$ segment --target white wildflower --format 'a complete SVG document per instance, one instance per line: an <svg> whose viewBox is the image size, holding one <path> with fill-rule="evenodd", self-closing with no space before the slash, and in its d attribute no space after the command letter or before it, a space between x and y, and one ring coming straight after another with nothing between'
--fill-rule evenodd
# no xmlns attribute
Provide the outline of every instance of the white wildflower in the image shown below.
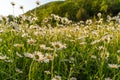
<svg viewBox="0 0 120 80"><path fill-rule="evenodd" d="M44 62L47 63L51 60L53 59L51 58L53 58L51 54L46 53L44 58Z"/></svg>
<svg viewBox="0 0 120 80"><path fill-rule="evenodd" d="M113 80L109 77L108 77L106 78L104 79L106 80Z"/></svg>
<svg viewBox="0 0 120 80"><path fill-rule="evenodd" d="M37 51L35 51L33 55L34 55L34 58L33 59L38 62L43 62L44 60L44 56L41 52Z"/></svg>
<svg viewBox="0 0 120 80"><path fill-rule="evenodd" d="M117 50L117 53L120 53L120 50Z"/></svg>
<svg viewBox="0 0 120 80"><path fill-rule="evenodd" d="M21 37L25 38L29 37L28 33L25 33L21 35L23 36Z"/></svg>
<svg viewBox="0 0 120 80"><path fill-rule="evenodd" d="M22 55L17 52L16 51L16 55L21 58L24 57Z"/></svg>
<svg viewBox="0 0 120 80"><path fill-rule="evenodd" d="M77 80L77 78L73 77L71 77L70 80Z"/></svg>
<svg viewBox="0 0 120 80"><path fill-rule="evenodd" d="M41 44L40 47L40 49L45 49L46 47L46 45L45 44Z"/></svg>
<svg viewBox="0 0 120 80"><path fill-rule="evenodd" d="M97 59L97 56L93 55L91 55L92 60L93 59Z"/></svg>
<svg viewBox="0 0 120 80"><path fill-rule="evenodd" d="M29 53L24 53L24 56L28 58L33 58L34 57L33 54Z"/></svg>
<svg viewBox="0 0 120 80"><path fill-rule="evenodd" d="M100 53L100 57L104 59L107 59L109 56L109 52L105 51L103 51Z"/></svg>
<svg viewBox="0 0 120 80"><path fill-rule="evenodd" d="M37 40L32 39L28 39L27 41L30 45L34 45L36 41Z"/></svg>
<svg viewBox="0 0 120 80"><path fill-rule="evenodd" d="M118 69L120 66L120 65L116 64L108 64L109 68L116 69Z"/></svg>
<svg viewBox="0 0 120 80"><path fill-rule="evenodd" d="M92 42L91 41L91 45L93 45L100 42L102 40L96 40Z"/></svg>
<svg viewBox="0 0 120 80"><path fill-rule="evenodd" d="M100 19L102 15L103 14L99 13L97 15Z"/></svg>
<svg viewBox="0 0 120 80"><path fill-rule="evenodd" d="M61 77L62 76L56 76L51 79L53 80L62 80Z"/></svg>
<svg viewBox="0 0 120 80"><path fill-rule="evenodd" d="M51 74L50 71L44 71L44 73L49 74Z"/></svg>
<svg viewBox="0 0 120 80"><path fill-rule="evenodd" d="M5 55L6 56L0 56L0 60L5 60L9 58Z"/></svg>
<svg viewBox="0 0 120 80"><path fill-rule="evenodd" d="M61 42L53 42L51 43L53 47L60 50L61 49L66 48L66 44L62 44Z"/></svg>
<svg viewBox="0 0 120 80"><path fill-rule="evenodd" d="M14 47L22 47L23 45L24 44L20 44L16 43L15 45L14 43Z"/></svg>
<svg viewBox="0 0 120 80"><path fill-rule="evenodd" d="M18 73L22 73L24 72L17 68L14 70Z"/></svg>

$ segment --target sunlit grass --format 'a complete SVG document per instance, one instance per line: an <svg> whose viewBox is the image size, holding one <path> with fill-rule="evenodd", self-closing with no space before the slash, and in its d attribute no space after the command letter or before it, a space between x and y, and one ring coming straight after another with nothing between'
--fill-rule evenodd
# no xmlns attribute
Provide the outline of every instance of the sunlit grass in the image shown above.
<svg viewBox="0 0 120 80"><path fill-rule="evenodd" d="M35 22L36 18L32 17L27 17L23 15L19 17L15 17L13 21L9 21L7 17L3 17L0 24L0 79L3 80L118 80L120 79L119 75L120 75L119 69L120 65L120 32L119 34L120 28L120 24L117 19L120 18L119 14L117 17L119 18L115 19L111 18L104 22L100 16L100 12L98 16L100 18L94 22L90 19L86 21L81 21L77 23L74 23L66 18L63 18L52 14L52 15L44 20L43 19L43 24L39 27Z"/></svg>

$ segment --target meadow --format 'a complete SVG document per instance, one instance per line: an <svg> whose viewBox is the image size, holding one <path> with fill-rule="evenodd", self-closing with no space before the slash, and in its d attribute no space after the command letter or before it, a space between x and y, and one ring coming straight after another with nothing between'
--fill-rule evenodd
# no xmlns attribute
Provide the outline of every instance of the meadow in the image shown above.
<svg viewBox="0 0 120 80"><path fill-rule="evenodd" d="M1 22L0 27L0 79L3 80L84 80L118 80L120 79L119 75L120 75L119 69L120 65L120 32L119 34L120 28L120 24L116 21L120 19L120 15L113 17L109 16L105 23L101 17L101 15L99 12L99 19L95 21L90 20L90 19L86 21L81 21L77 23L70 21L66 18L63 18L53 14L49 17L44 20L42 26L38 26L33 22L38 19L32 17L28 17L22 16L18 18L16 18L12 21L9 22L9 19L3 16ZM20 20L15 20L17 19L22 19Z"/></svg>
<svg viewBox="0 0 120 80"><path fill-rule="evenodd" d="M9 19L11 18L1 16L0 23L0 80L120 80L120 46L120 13L117 15L113 17L107 16L107 19L102 18L102 14L100 13L99 12L96 19L89 19L85 21L74 22L70 20L65 17L61 17L53 14L46 18L42 21L42 25L40 26L36 24L37 18L34 16L29 16L21 15L17 17L13 18Z"/></svg>

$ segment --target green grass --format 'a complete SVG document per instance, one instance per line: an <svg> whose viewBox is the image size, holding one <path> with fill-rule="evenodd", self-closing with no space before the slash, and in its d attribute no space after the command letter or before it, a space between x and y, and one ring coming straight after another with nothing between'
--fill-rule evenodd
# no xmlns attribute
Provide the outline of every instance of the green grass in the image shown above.
<svg viewBox="0 0 120 80"><path fill-rule="evenodd" d="M49 27L50 28L37 26L34 24L32 25L24 21L22 23L24 24L17 24L18 26L13 25L10 23L2 24L5 22L1 21L0 32L0 80L52 80L75 80L71 78L75 78L78 80L103 80L106 78L110 78L113 80L120 80L120 73L119 69L120 65L120 51L119 53L120 47L120 32L119 34L120 29L120 25L116 22L112 21L108 22L96 23L100 20L96 21L95 21L90 24L84 24L76 25L73 23L68 26L62 27L57 27L59 26L53 27L55 28ZM17 23L15 22L13 21L13 23Z"/></svg>

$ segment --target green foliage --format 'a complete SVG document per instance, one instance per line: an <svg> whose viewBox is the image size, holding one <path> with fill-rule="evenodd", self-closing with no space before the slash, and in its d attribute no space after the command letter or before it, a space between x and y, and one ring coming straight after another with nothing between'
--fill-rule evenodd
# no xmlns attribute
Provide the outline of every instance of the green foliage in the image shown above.
<svg viewBox="0 0 120 80"><path fill-rule="evenodd" d="M74 21L85 20L89 18L92 18L97 15L97 13L101 12L104 15L102 16L110 15L108 14L116 15L120 10L120 0L67 0L65 1L58 1L49 3L36 8L37 13L36 16L38 17L39 21L36 23L40 24L42 20L46 17L47 17L51 14L56 14L63 17L67 17L67 18L72 20ZM33 10L32 10L26 13L26 15L30 15L30 13L34 13L35 9Z"/></svg>
<svg viewBox="0 0 120 80"><path fill-rule="evenodd" d="M119 27L120 21L119 22L120 17L120 13L114 17L109 17L104 23L101 17L101 15L99 12L99 19L98 19L94 21L90 19L86 21L81 21L77 23L70 21L65 17L60 17L57 15L52 14L51 17L46 18L45 23L47 25L53 23L53 25L50 27L43 26L39 26L35 23L36 17L26 16L22 15L17 17L12 17L14 16L10 15L7 17L3 17L1 18L0 29L0 80L109 80L120 80L120 70L119 72L120 66L120 32L120 25ZM63 24L63 27L56 25L53 27L54 23L54 22ZM77 17L79 17L81 13L84 13L84 8L82 12L79 11ZM70 16L67 13L66 16ZM68 3L71 4L71 2ZM50 23L49 22L50 19Z"/></svg>

